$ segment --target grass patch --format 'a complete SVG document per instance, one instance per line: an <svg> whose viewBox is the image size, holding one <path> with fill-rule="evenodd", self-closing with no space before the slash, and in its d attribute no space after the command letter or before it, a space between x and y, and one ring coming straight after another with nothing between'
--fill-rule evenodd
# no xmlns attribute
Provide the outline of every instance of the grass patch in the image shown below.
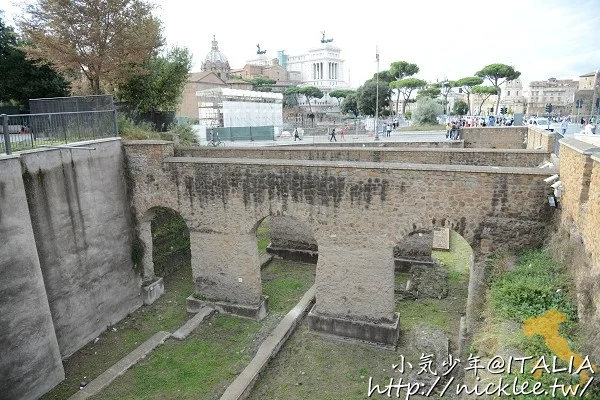
<svg viewBox="0 0 600 400"><path fill-rule="evenodd" d="M296 304L305 292L314 282L315 266L296 263L279 261L267 266L263 271L263 293L269 297L270 314L260 323L237 317L225 315L216 315L207 320L184 341L168 341L158 348L145 359L129 370L95 398L105 399L218 399L228 385L245 367L252 358L261 342L272 330L286 313Z"/></svg>
<svg viewBox="0 0 600 400"><path fill-rule="evenodd" d="M269 310L273 313L287 313L292 307L296 305L301 296L313 285L315 276L316 266L311 264L305 264L275 260L263 269L263 293L269 297Z"/></svg>
<svg viewBox="0 0 600 400"><path fill-rule="evenodd" d="M568 296L568 292L572 282L567 274L562 272L558 265L545 250L536 250L523 253L516 268L506 273L492 282L491 291L491 306L496 314L507 319L521 322L528 318L540 315L552 309L556 309L566 314L568 322L575 322L577 318L576 307Z"/></svg>
<svg viewBox="0 0 600 400"><path fill-rule="evenodd" d="M408 273L404 273L396 272L395 275L395 282L396 286L399 286L406 287L406 285L410 277L410 274Z"/></svg>
<svg viewBox="0 0 600 400"><path fill-rule="evenodd" d="M461 274L469 273L471 261L473 254L471 247L467 241L459 234L453 230L449 230L450 250L446 251L444 250L436 250L432 251L432 257L442 263L449 268L449 272L455 271Z"/></svg>
<svg viewBox="0 0 600 400"><path fill-rule="evenodd" d="M391 376L398 378L398 372L392 372L392 364L398 363L401 354L414 365L420 354L394 352L361 345L351 342L346 342L328 339L310 332L305 321L285 344L279 353L270 363L266 371L256 385L248 398L250 400L272 400L277 399L294 400L317 399L321 400L364 399L367 395L369 377L373 377L375 383L388 383Z"/></svg>
<svg viewBox="0 0 600 400"><path fill-rule="evenodd" d="M65 399L79 390L79 384L83 381L91 381L158 331L173 331L187 321L188 317L185 307L185 299L194 289L190 265L183 268L164 278L166 292L151 306L143 306L100 335L97 343L91 342L63 362L65 370L66 379L43 397L44 400Z"/></svg>
<svg viewBox="0 0 600 400"><path fill-rule="evenodd" d="M401 132L404 131L441 131L439 130L445 131L446 129L444 125L410 125L412 126L402 127L401 127L396 130Z"/></svg>
<svg viewBox="0 0 600 400"><path fill-rule="evenodd" d="M266 217L258 227L256 232L259 255L266 254L266 249L270 243L270 217Z"/></svg>

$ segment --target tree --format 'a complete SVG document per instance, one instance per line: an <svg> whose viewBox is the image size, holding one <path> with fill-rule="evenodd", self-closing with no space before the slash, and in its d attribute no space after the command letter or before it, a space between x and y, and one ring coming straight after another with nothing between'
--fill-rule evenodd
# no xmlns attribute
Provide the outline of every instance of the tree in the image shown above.
<svg viewBox="0 0 600 400"><path fill-rule="evenodd" d="M258 77L250 79L245 81L252 84L252 90L257 91L268 92L272 91L272 87L276 82L276 80L270 78L264 77Z"/></svg>
<svg viewBox="0 0 600 400"><path fill-rule="evenodd" d="M458 100L454 103L453 108L453 113L456 115L462 116L467 115L467 114L469 110L468 104L464 101L462 100Z"/></svg>
<svg viewBox="0 0 600 400"><path fill-rule="evenodd" d="M397 61L391 63L389 73L391 76L390 82L401 80L407 77L415 75L419 72L419 67L415 64L404 61ZM398 114L398 110L400 97L400 93L399 89L397 94L396 109L396 117Z"/></svg>
<svg viewBox="0 0 600 400"><path fill-rule="evenodd" d="M69 83L49 65L38 65L33 61L27 59L26 53L19 48L23 44L21 40L15 33L13 29L5 24L0 13L0 101L14 101L27 109L31 98L58 97L68 96L70 91Z"/></svg>
<svg viewBox="0 0 600 400"><path fill-rule="evenodd" d="M428 97L423 97L417 100L416 108L410 117L415 125L430 125L437 124L437 116L442 113L442 106L435 99Z"/></svg>
<svg viewBox="0 0 600 400"><path fill-rule="evenodd" d="M481 115L483 105L488 98L493 95L497 94L497 88L493 86L484 86L478 85L472 87L472 92L473 94L477 94L480 96L481 102L479 106L478 116L479 115Z"/></svg>
<svg viewBox="0 0 600 400"><path fill-rule="evenodd" d="M402 113L404 116L406 105L413 91L427 86L427 82L421 79L415 78L405 78L390 83L390 87L393 89L397 89L404 99L402 107Z"/></svg>
<svg viewBox="0 0 600 400"><path fill-rule="evenodd" d="M147 62L162 44L161 22L151 14L154 6L142 0L38 0L23 7L26 14L19 20L20 29L28 43L24 49L30 58L46 60L62 72L72 72L81 71L89 81L94 94L101 93L101 82L114 83L118 77L127 76L134 66Z"/></svg>
<svg viewBox="0 0 600 400"><path fill-rule="evenodd" d="M358 117L359 113L358 101L358 97L356 92L351 92L346 96L341 104L340 111L344 114L353 113L355 118Z"/></svg>
<svg viewBox="0 0 600 400"><path fill-rule="evenodd" d="M298 106L299 102L298 97L300 94L301 87L296 86L292 86L285 89L283 95L287 97L289 99L291 99L291 101L286 101L285 104L288 104L292 106Z"/></svg>
<svg viewBox="0 0 600 400"><path fill-rule="evenodd" d="M448 104L447 98L453 87L456 87L456 82L454 81L450 81L446 80L444 81L436 84L436 85L440 90L443 100L442 104L444 109L444 114L448 113L447 112L447 102Z"/></svg>
<svg viewBox="0 0 600 400"><path fill-rule="evenodd" d="M372 79L366 81L357 91L357 98L359 111L361 115L375 116L376 112L376 106L377 104L380 111L390 104L391 92L387 82L383 81L376 82L376 81ZM379 85L379 96L377 99L377 85Z"/></svg>
<svg viewBox="0 0 600 400"><path fill-rule="evenodd" d="M143 69L120 84L117 93L120 100L127 103L137 111L143 113L165 111L176 111L186 81L192 65L192 56L186 48L176 47L162 55L156 56L143 65Z"/></svg>
<svg viewBox="0 0 600 400"><path fill-rule="evenodd" d="M329 97L331 97L335 98L338 102L338 106L341 107L341 105L342 99L346 98L349 94L355 92L352 90L347 90L338 89L334 90L329 93Z"/></svg>
<svg viewBox="0 0 600 400"><path fill-rule="evenodd" d="M474 86L480 85L483 83L483 79L479 77L473 76L475 77L467 77L459 79L456 83L456 87L460 88L467 96L467 101L468 109L467 114L471 114L470 105L470 95Z"/></svg>
<svg viewBox="0 0 600 400"><path fill-rule="evenodd" d="M321 99L324 95L324 94L319 88L312 86L308 86L306 87L301 87L299 90L299 94L304 95L306 99L309 106L310 114L312 114L312 109L310 101L312 98Z"/></svg>
<svg viewBox="0 0 600 400"><path fill-rule="evenodd" d="M441 92L438 86L434 85L428 85L428 86L419 90L417 94L416 98L419 99L423 97L427 97L435 99L439 96L440 96Z"/></svg>
<svg viewBox="0 0 600 400"><path fill-rule="evenodd" d="M501 92L500 85L507 81L513 80L518 78L521 74L520 72L515 70L512 66L497 63L488 65L481 70L475 73L475 75L481 78L486 79L496 88L498 97L496 103L495 111L497 111L499 106L500 96Z"/></svg>

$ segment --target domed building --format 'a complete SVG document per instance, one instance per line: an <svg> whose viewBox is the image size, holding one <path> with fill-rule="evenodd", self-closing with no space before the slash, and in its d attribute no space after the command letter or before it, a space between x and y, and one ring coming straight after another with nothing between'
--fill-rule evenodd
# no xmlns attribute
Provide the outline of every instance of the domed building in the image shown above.
<svg viewBox="0 0 600 400"><path fill-rule="evenodd" d="M201 65L201 72L213 72L220 78L224 80L228 80L231 69L227 57L223 53L219 51L217 39L213 35L212 47L210 52L206 56L204 61Z"/></svg>

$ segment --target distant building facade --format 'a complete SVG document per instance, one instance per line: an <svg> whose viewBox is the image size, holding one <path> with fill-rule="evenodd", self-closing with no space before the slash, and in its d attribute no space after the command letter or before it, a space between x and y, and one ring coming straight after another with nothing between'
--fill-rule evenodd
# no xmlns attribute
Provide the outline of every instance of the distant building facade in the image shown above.
<svg viewBox="0 0 600 400"><path fill-rule="evenodd" d="M502 86L504 86L501 90L500 107L506 107L508 114L524 114L527 109L527 101L523 89L522 81L519 78L514 80L508 81Z"/></svg>
<svg viewBox="0 0 600 400"><path fill-rule="evenodd" d="M579 83L574 96L576 101L572 104L571 115L578 115L583 116L598 115L600 112L600 72L596 71L579 76ZM577 110L576 105L577 100L581 100L581 108Z"/></svg>
<svg viewBox="0 0 600 400"><path fill-rule="evenodd" d="M529 85L529 97L527 103L527 114L533 115L545 113L546 104L552 104L554 114L569 115L572 110L575 96L578 86L577 81L567 79L559 80L555 78L551 78L546 81L532 81Z"/></svg>

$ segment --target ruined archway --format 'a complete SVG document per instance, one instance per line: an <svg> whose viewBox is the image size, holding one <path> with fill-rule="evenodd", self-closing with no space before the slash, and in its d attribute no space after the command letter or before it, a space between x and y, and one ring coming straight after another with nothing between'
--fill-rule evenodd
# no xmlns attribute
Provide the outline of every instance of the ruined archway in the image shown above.
<svg viewBox="0 0 600 400"><path fill-rule="evenodd" d="M314 284L316 279L316 266L318 258L318 246L310 225L288 215L266 216L255 228L261 270L262 292L264 296L268 297L269 313L284 314L290 310Z"/></svg>
<svg viewBox="0 0 600 400"><path fill-rule="evenodd" d="M190 233L186 222L178 212L166 207L153 207L146 211L140 221L140 235L144 245L143 266L143 292L145 304L152 304L169 286L169 279L191 279L191 264Z"/></svg>
<svg viewBox="0 0 600 400"><path fill-rule="evenodd" d="M469 294L469 284L474 257L473 249L466 239L453 229L441 227L420 228L407 234L394 248L395 274L396 311L400 314L401 326L401 345L412 346L418 345L420 333L427 332L432 337L447 338L452 353L462 350ZM443 348L441 341L438 347Z"/></svg>

